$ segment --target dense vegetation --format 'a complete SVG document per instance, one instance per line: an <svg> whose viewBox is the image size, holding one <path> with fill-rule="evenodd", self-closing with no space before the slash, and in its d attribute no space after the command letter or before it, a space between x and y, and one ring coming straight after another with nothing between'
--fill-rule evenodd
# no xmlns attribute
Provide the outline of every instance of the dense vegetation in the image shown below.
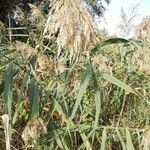
<svg viewBox="0 0 150 150"><path fill-rule="evenodd" d="M93 19L96 15L100 16L103 14L105 1L108 5L110 1L90 0L83 1L77 0L59 0L45 1L33 1L29 3L21 1L16 1L12 9L13 15L6 15L5 19L0 21L0 113L1 117L0 128L0 149L5 150L33 149L38 150L64 149L69 150L76 149L99 150L133 150L139 149L148 150L150 147L149 110L150 100L150 51L150 45L149 32L150 18L146 17L143 21L137 28L136 35L131 39L126 39L110 37L106 34L97 31ZM8 10L2 11L4 15Z"/></svg>

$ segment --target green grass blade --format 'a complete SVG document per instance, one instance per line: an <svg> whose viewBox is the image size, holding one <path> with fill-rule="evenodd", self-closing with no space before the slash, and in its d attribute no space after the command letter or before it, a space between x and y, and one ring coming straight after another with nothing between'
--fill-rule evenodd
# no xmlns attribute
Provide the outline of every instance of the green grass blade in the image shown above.
<svg viewBox="0 0 150 150"><path fill-rule="evenodd" d="M16 105L16 109L14 114L12 124L15 124L18 114L20 109L21 99L23 95L23 92L27 82L28 78L28 77L29 76L25 75L20 89L20 92L17 98L18 101Z"/></svg>
<svg viewBox="0 0 150 150"><path fill-rule="evenodd" d="M108 39L104 41L99 44L93 49L92 48L91 54L94 54L98 51L105 46L112 44L125 43L131 42L130 41L123 38L111 38L109 39Z"/></svg>
<svg viewBox="0 0 150 150"><path fill-rule="evenodd" d="M4 91L4 85L5 79L1 82L0 87L0 96ZM18 69L14 69L16 70L13 70L12 78L17 74L19 70Z"/></svg>
<svg viewBox="0 0 150 150"><path fill-rule="evenodd" d="M118 129L116 129L117 134L119 138L122 148L122 150L126 150L126 146L124 141L123 138L122 138L120 133Z"/></svg>
<svg viewBox="0 0 150 150"><path fill-rule="evenodd" d="M59 148L61 149L65 149L61 139L60 137L57 137L56 140L57 143Z"/></svg>
<svg viewBox="0 0 150 150"><path fill-rule="evenodd" d="M135 93L134 89L131 88L131 87L124 83L120 80L111 75L110 75L107 73L101 73L100 77L101 75L101 78L105 79L110 82L123 89L129 92L136 94L136 91Z"/></svg>
<svg viewBox="0 0 150 150"><path fill-rule="evenodd" d="M106 150L106 146L107 136L107 132L106 128L104 128L102 134L102 142L100 150Z"/></svg>
<svg viewBox="0 0 150 150"><path fill-rule="evenodd" d="M101 110L101 101L100 94L100 90L97 88L95 92L95 101L96 109L95 122L95 127L96 127L98 123Z"/></svg>
<svg viewBox="0 0 150 150"><path fill-rule="evenodd" d="M112 44L125 43L131 42L129 40L122 38L110 38L102 42L99 46L100 47Z"/></svg>
<svg viewBox="0 0 150 150"><path fill-rule="evenodd" d="M138 129L136 130L137 136L138 145L139 149L142 149L142 145L141 142L142 136L141 131L143 131Z"/></svg>
<svg viewBox="0 0 150 150"><path fill-rule="evenodd" d="M10 120L11 120L12 106L12 93L13 95L12 87L13 89L12 85L13 87L12 82L14 73L13 66L14 65L10 64L7 69L5 75L4 83L4 87L3 96L5 109L5 113L8 114Z"/></svg>
<svg viewBox="0 0 150 150"><path fill-rule="evenodd" d="M127 150L135 150L132 142L130 133L127 127L126 129L126 142Z"/></svg>
<svg viewBox="0 0 150 150"><path fill-rule="evenodd" d="M88 135L87 137L85 133L86 132L80 132L80 134L82 138L83 142L84 141L82 145L80 146L78 150L85 149L82 147L86 147L87 150L92 150L92 146L89 141L88 139L92 136L95 131L94 128Z"/></svg>
<svg viewBox="0 0 150 150"><path fill-rule="evenodd" d="M69 150L68 145L67 147L67 143L64 136L62 134L61 139L62 143L65 150Z"/></svg>
<svg viewBox="0 0 150 150"><path fill-rule="evenodd" d="M39 115L39 88L37 84L34 79L32 79L30 87L30 92L29 90L30 96L29 94L30 108L30 114L31 118L35 117Z"/></svg>
<svg viewBox="0 0 150 150"><path fill-rule="evenodd" d="M88 84L92 70L92 66L93 65L89 64L85 73L83 79L79 88L79 90L75 104L73 108L72 114L71 115L71 119L73 119L78 108L82 99L84 94L85 94L87 86L88 86Z"/></svg>
<svg viewBox="0 0 150 150"><path fill-rule="evenodd" d="M63 88L59 81L57 81L57 96L58 98L60 96L63 101L64 103L63 102L62 107L66 110L64 110L67 114L68 112L67 102L64 94L65 93ZM59 95L59 96L58 96L58 95Z"/></svg>
<svg viewBox="0 0 150 150"><path fill-rule="evenodd" d="M94 72L93 73L94 87L94 94L95 92L94 97L96 109L95 121L94 126L96 127L98 123L99 117L101 110L101 104L100 91L98 83Z"/></svg>
<svg viewBox="0 0 150 150"><path fill-rule="evenodd" d="M64 135L62 133L66 134L66 133L62 132L62 130L58 130L56 132L54 132L54 135L55 135L55 139L58 145L58 146L60 149L63 149L63 150L69 150L69 148L68 148L66 140L65 139ZM62 132L62 133L61 132Z"/></svg>
<svg viewBox="0 0 150 150"><path fill-rule="evenodd" d="M54 105L56 110L61 114L62 118L63 121L67 123L68 121L67 117L60 104L56 101L55 100L55 105Z"/></svg>

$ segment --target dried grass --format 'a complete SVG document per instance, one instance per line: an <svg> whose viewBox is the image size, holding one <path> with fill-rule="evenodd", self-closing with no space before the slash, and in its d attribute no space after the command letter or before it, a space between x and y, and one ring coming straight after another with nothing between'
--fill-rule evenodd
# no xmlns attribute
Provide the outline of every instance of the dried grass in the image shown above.
<svg viewBox="0 0 150 150"><path fill-rule="evenodd" d="M3 24L0 20L0 32L4 30L5 29L4 22Z"/></svg>
<svg viewBox="0 0 150 150"><path fill-rule="evenodd" d="M44 134L48 131L47 130L42 119L40 118L34 118L30 121L29 121L24 130L22 134L22 137L25 143L28 144L32 144L30 143L32 140L36 140L42 135L40 134Z"/></svg>
<svg viewBox="0 0 150 150"><path fill-rule="evenodd" d="M29 59L31 57L29 56L33 56L32 55L37 53L35 49L31 47L28 43L26 43L19 41L16 40L15 42L15 46L16 50L21 52L21 54L25 60Z"/></svg>
<svg viewBox="0 0 150 150"><path fill-rule="evenodd" d="M10 136L9 123L9 116L7 114L3 114L1 117L3 123L5 135L6 145L6 150L10 150Z"/></svg>
<svg viewBox="0 0 150 150"><path fill-rule="evenodd" d="M52 68L54 68L53 65L53 61L45 55L43 54L39 54L37 59L35 68L36 72L37 79L40 79L40 77L46 77L51 73L52 73L54 69Z"/></svg>
<svg viewBox="0 0 150 150"><path fill-rule="evenodd" d="M60 55L62 48L68 48L70 51L71 55L80 51L89 50L91 45L92 40L94 36L94 26L93 19L89 12L85 9L80 0L53 0L50 4L51 9L50 10L46 25L44 31L44 35L48 35L50 39L52 35L58 34L56 41L58 45L58 56Z"/></svg>
<svg viewBox="0 0 150 150"><path fill-rule="evenodd" d="M150 128L148 128L145 132L143 136L142 143L143 149L146 150L150 150Z"/></svg>
<svg viewBox="0 0 150 150"><path fill-rule="evenodd" d="M150 32L150 16L145 16L147 17L144 17L141 23L136 27L135 36L138 40L140 37L140 39L143 38L149 38Z"/></svg>
<svg viewBox="0 0 150 150"><path fill-rule="evenodd" d="M142 50L138 50L135 52L134 53L132 58L133 64L135 64L139 66L139 71L143 72L145 74L150 75L150 49L148 47L144 47Z"/></svg>
<svg viewBox="0 0 150 150"><path fill-rule="evenodd" d="M28 3L29 6L31 10L31 15L35 18L40 19L44 19L44 16L40 9L35 5L30 3Z"/></svg>
<svg viewBox="0 0 150 150"><path fill-rule="evenodd" d="M26 16L24 12L20 7L16 5L16 9L15 9L13 18L14 18L16 23L19 24L24 24L25 22L27 17Z"/></svg>
<svg viewBox="0 0 150 150"><path fill-rule="evenodd" d="M92 59L92 61L95 66L98 66L98 70L101 71L106 72L110 72L110 70L112 70L110 66L108 65L109 59L105 56L99 54L99 55L94 56Z"/></svg>

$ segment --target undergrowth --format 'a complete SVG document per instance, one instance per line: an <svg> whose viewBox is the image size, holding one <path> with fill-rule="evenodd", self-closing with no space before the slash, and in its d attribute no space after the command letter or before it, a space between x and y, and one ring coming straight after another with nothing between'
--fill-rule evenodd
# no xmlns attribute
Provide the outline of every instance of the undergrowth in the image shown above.
<svg viewBox="0 0 150 150"><path fill-rule="evenodd" d="M150 81L149 77L150 73L149 64L149 42L141 39L140 42L134 39L127 40L120 38L112 38L108 36L99 38L96 34L96 42L90 39L90 37L93 33L93 28L91 24L90 29L91 33L87 36L85 34L83 39L88 38L86 41L78 41L76 44L69 41L75 38L64 40L65 45L58 45L60 41L56 37L63 39L63 33L56 33L61 35L53 35L49 37L43 34L45 22L41 13L38 13L40 18L31 19L27 18L28 23L25 27L11 28L7 28L1 33L0 42L0 114L2 117L0 129L0 149L5 149L5 142L7 149L18 149L35 149L39 150L60 149L66 149L70 150L75 149L82 149L121 150L119 149L127 150L142 149L147 150L150 146L149 135L149 130ZM83 49L83 45L89 42L93 44L86 45L90 50L80 50L76 45ZM44 21L39 24L36 23L42 18ZM69 27L71 33L73 28ZM83 36L81 29L79 32ZM71 34L67 36L71 38ZM64 35L66 36L67 32Z"/></svg>

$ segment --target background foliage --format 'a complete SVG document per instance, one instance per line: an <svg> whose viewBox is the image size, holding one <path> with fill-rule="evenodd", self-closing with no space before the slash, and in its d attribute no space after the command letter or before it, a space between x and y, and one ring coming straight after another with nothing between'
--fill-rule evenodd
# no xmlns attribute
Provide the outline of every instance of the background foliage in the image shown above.
<svg viewBox="0 0 150 150"><path fill-rule="evenodd" d="M137 28L137 36L129 40L115 37L111 37L96 30L93 16L102 14L104 9L105 3L109 4L109 1L86 1L86 4L80 1L68 0L59 1L54 0L52 1L36 1L28 3L20 1L16 1L7 14L7 10L0 12L6 15L5 19L1 19L0 26L0 111L1 118L0 133L0 145L1 149L31 149L47 150L50 149L76 149L127 150L141 149L148 150L150 147L149 111L150 87L150 82L149 78L150 72L149 61L149 36L144 35L149 33L149 28L144 28L150 24L148 19L144 19L142 23ZM1 1L1 3L11 5L6 1Z"/></svg>

